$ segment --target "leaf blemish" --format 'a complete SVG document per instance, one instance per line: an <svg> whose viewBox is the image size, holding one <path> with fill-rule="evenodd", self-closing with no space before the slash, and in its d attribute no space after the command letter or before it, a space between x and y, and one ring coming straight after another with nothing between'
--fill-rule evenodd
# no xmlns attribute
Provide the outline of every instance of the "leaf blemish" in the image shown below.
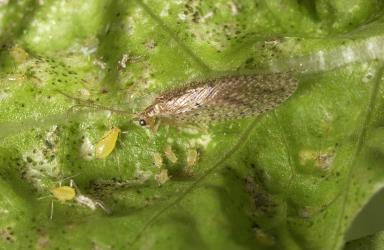
<svg viewBox="0 0 384 250"><path fill-rule="evenodd" d="M299 153L300 165L305 165L309 162L313 162L314 166L318 168L319 170L324 171L328 171L333 162L336 155L335 149L332 147L329 148L321 150L308 150L310 149L301 150Z"/></svg>

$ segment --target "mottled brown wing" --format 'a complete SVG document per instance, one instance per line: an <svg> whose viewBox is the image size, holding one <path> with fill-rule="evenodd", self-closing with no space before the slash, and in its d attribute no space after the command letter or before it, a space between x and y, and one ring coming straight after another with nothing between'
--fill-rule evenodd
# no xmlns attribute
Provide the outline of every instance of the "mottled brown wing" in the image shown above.
<svg viewBox="0 0 384 250"><path fill-rule="evenodd" d="M164 105L166 108L161 116L173 119L177 122L204 122L236 119L245 117L256 116L276 107L293 94L297 87L297 80L289 73L272 73L270 74L264 74L241 76L231 76L218 78L196 83L179 91L170 92L162 96Z"/></svg>

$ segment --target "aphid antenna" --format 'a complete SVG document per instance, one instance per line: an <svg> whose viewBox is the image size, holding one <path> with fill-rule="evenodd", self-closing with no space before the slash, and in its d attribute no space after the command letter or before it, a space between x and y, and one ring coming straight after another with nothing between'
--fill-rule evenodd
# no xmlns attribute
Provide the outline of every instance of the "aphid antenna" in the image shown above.
<svg viewBox="0 0 384 250"><path fill-rule="evenodd" d="M73 178L78 176L81 174L80 173L76 174L69 176L63 178L56 182L60 183L59 184L60 187L64 181L69 180L70 184L69 186L70 186L71 188L74 183Z"/></svg>
<svg viewBox="0 0 384 250"><path fill-rule="evenodd" d="M123 142L121 138L118 138L118 142L120 143L125 147L127 147L127 145ZM120 131L121 134L127 134L130 132L128 131Z"/></svg>
<svg viewBox="0 0 384 250"><path fill-rule="evenodd" d="M95 201L95 204L101 208L105 213L110 214L111 213L110 209L107 208L103 205L104 204L99 201Z"/></svg>
<svg viewBox="0 0 384 250"><path fill-rule="evenodd" d="M109 107L97 104L90 100L86 100L76 97L70 95L58 89L56 89L54 90L68 98L73 100L78 103L70 108L70 112L77 107L87 107L93 109L97 111L108 111L122 115L127 116L135 116L135 113L130 112L113 108L114 107Z"/></svg>
<svg viewBox="0 0 384 250"><path fill-rule="evenodd" d="M44 196L38 197L37 200L41 200L44 199L49 198L52 196L50 195L46 195Z"/></svg>
<svg viewBox="0 0 384 250"><path fill-rule="evenodd" d="M127 147L127 145L120 139L117 141L123 145L123 147Z"/></svg>
<svg viewBox="0 0 384 250"><path fill-rule="evenodd" d="M70 178L70 186L74 188L77 194L81 195L81 194L80 190L77 185L72 178L71 180Z"/></svg>

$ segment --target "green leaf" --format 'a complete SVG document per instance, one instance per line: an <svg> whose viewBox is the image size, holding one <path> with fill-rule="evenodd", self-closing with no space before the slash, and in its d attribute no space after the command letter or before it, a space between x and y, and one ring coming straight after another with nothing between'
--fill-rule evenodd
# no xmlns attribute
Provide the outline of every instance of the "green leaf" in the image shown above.
<svg viewBox="0 0 384 250"><path fill-rule="evenodd" d="M181 1L43 1L22 0L0 2L0 177L0 215L0 242L5 249L53 249L58 248L93 249L342 249L346 232L353 219L369 198L384 185L383 111L383 85L384 33L383 4L376 1L201 1L197 0ZM194 79L204 79L220 74L275 72L294 71L300 82L298 91L285 103L274 110L256 118L212 124L205 128L171 125L163 125L155 136L132 120L132 114L141 111L162 91L180 86ZM112 154L103 160L94 158L94 147L111 127L118 127L123 131ZM76 185L78 199L61 203L50 194L50 190L60 185L69 185L71 178ZM162 155L162 169L168 171L171 179L163 183L159 179L161 171L154 163L154 155ZM187 154L191 149L199 152L197 165L187 168ZM176 164L165 156L165 151L170 145L177 158ZM99 107L110 107L127 112L127 116L103 110ZM51 200L54 206L51 219Z"/></svg>
<svg viewBox="0 0 384 250"><path fill-rule="evenodd" d="M375 234L367 236L360 239L354 240L347 243L344 249L345 250L370 250L383 249L384 244L383 233L384 232L379 232Z"/></svg>

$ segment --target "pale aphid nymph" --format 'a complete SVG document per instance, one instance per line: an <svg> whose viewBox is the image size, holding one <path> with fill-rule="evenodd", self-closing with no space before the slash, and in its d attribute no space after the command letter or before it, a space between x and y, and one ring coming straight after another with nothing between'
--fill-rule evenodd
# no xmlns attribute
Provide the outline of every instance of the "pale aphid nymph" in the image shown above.
<svg viewBox="0 0 384 250"><path fill-rule="evenodd" d="M64 202L73 200L75 198L76 194L75 188L74 188L71 186L60 186L58 187L52 188L50 191L53 196L59 201L64 203Z"/></svg>
<svg viewBox="0 0 384 250"><path fill-rule="evenodd" d="M115 127L108 131L103 137L97 144L95 148L95 154L96 158L103 159L104 159L110 155L114 149L115 148L118 137L121 131L119 128Z"/></svg>
<svg viewBox="0 0 384 250"><path fill-rule="evenodd" d="M296 90L298 83L292 74L286 72L284 73L270 73L250 75L239 75L219 77L207 80L194 82L184 87L171 90L159 95L150 106L138 115L140 125L149 127L155 132L160 122L164 123L211 122L244 118L261 114L274 108L289 98Z"/></svg>

